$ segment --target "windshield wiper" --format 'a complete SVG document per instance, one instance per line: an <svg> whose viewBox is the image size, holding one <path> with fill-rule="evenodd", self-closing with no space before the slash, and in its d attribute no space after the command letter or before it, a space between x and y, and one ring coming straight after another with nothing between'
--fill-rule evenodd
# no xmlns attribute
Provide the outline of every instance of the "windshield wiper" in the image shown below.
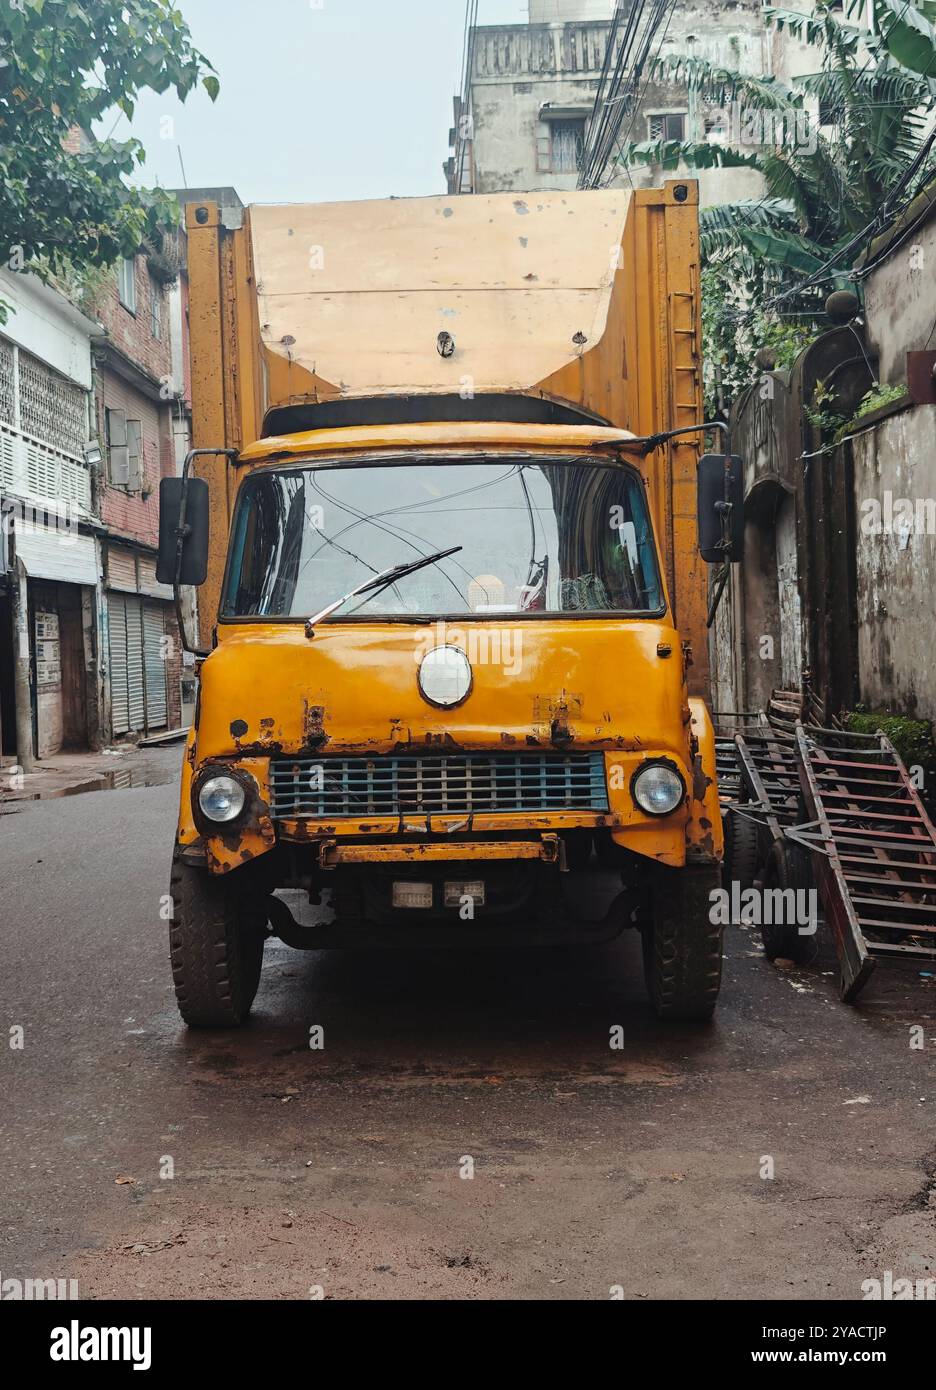
<svg viewBox="0 0 936 1390"><path fill-rule="evenodd" d="M306 620L306 636L313 637L315 625L334 612L350 599L364 593L377 593L394 584L397 580L462 550L461 544L402 563L381 572L352 589Z"/></svg>

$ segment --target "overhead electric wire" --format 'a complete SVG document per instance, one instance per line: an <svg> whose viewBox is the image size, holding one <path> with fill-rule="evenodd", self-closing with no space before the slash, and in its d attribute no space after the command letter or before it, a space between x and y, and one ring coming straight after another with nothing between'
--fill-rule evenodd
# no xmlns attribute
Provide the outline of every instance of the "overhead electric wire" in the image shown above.
<svg viewBox="0 0 936 1390"><path fill-rule="evenodd" d="M474 38L477 22L479 0L466 0L463 43L459 75L459 109L456 121L453 162L456 193L461 193L462 170L464 151L467 137L464 131L464 121L470 105L470 85Z"/></svg>
<svg viewBox="0 0 936 1390"><path fill-rule="evenodd" d="M616 0L608 36L600 78L593 105L585 151L583 153L582 168L579 187L588 187L596 159L596 152L604 143L604 132L609 118L610 90L618 80L626 56L627 44L627 34L618 46L618 37L624 18L625 0ZM614 76L610 75L614 64ZM632 8L630 18L635 13Z"/></svg>
<svg viewBox="0 0 936 1390"><path fill-rule="evenodd" d="M655 67L660 58L665 43L676 6L677 0L669 0L669 7L664 28L657 49L656 58L648 64L643 87L632 104L631 120L624 135L616 134L615 141L619 167L623 167L629 181L633 184L629 169L623 162L623 149L629 138L640 107L645 97ZM616 175L617 169L613 168L606 177L605 184L610 183ZM639 81L640 70L638 66L636 73Z"/></svg>
<svg viewBox="0 0 936 1390"><path fill-rule="evenodd" d="M596 188L603 178L625 118L632 113L635 90L639 88L641 75L655 36L666 13L676 0L649 0L650 8L648 13L648 0L618 0L610 27L607 54L593 108L579 182L580 188Z"/></svg>

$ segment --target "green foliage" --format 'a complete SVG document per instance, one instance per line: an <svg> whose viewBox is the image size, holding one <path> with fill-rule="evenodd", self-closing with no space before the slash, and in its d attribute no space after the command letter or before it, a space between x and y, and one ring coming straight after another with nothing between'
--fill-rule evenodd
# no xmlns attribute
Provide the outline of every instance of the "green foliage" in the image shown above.
<svg viewBox="0 0 936 1390"><path fill-rule="evenodd" d="M193 45L181 13L165 0L3 0L0 23L0 259L18 269L31 263L57 271L66 267L101 266L135 253L146 239L159 239L161 229L177 221L175 202L163 191L131 188L126 180L145 160L139 140L87 142L81 153L66 153L62 142L75 128L88 133L97 121L116 107L132 118L139 92L173 90L183 101L200 81L213 100L219 87L208 62Z"/></svg>
<svg viewBox="0 0 936 1390"><path fill-rule="evenodd" d="M787 370L791 368L798 357L816 339L817 331L812 325L795 323L775 317L762 319L757 335L762 346L770 351L773 358L775 368Z"/></svg>
<svg viewBox="0 0 936 1390"><path fill-rule="evenodd" d="M831 434L835 440L847 423L847 417L831 408L836 397L834 391L830 389L824 381L818 380L814 388L811 399L803 408L807 420L825 436Z"/></svg>
<svg viewBox="0 0 936 1390"><path fill-rule="evenodd" d="M918 5L901 0L874 0L876 30L890 56L903 67L931 78L936 77L936 2L925 0ZM848 9L853 12L865 0L853 0Z"/></svg>
<svg viewBox="0 0 936 1390"><path fill-rule="evenodd" d="M907 389L903 386L876 383L862 398L857 409L851 418L843 421L838 427L835 434L836 443L857 428L863 419L882 407L899 400L907 399Z"/></svg>
<svg viewBox="0 0 936 1390"><path fill-rule="evenodd" d="M882 224L892 210L891 201L910 199L933 171L918 159L936 99L936 0L924 0L919 9L901 0L874 0L878 29L871 35L819 2L809 14L773 7L763 11L769 26L787 31L817 50L817 69L787 84L774 77L747 76L696 57L672 56L656 60L649 74L654 81L682 83L704 103L733 110L727 143L645 142L624 146L619 159L624 164L653 164L668 170L749 167L761 173L766 196L701 210L700 219L704 290L717 301L703 310L703 335L710 388L713 374L721 379L723 407L755 375L750 362L772 324L789 316L805 343L825 326L824 300L832 289L850 285L849 272L877 222ZM833 129L819 125L812 111L817 101L836 114ZM832 415L821 405L812 407L822 418Z"/></svg>
<svg viewBox="0 0 936 1390"><path fill-rule="evenodd" d="M757 349L764 349L774 369L788 369L817 336L819 329L809 318L804 321L785 319L770 311L746 312L750 305L768 299L774 284L769 267L751 260L741 272L733 260L711 257L702 269L703 382L706 419L725 414L730 403L759 381L767 368L757 365Z"/></svg>
<svg viewBox="0 0 936 1390"><path fill-rule="evenodd" d="M872 735L879 730L889 738L907 768L922 767L927 774L936 770L936 747L933 736L933 727L928 721L916 720L887 711L867 711L860 706L854 711L846 713L842 722L849 731Z"/></svg>
<svg viewBox="0 0 936 1390"><path fill-rule="evenodd" d="M907 396L905 386L882 384L878 383L864 395L855 414L856 421L884 406Z"/></svg>

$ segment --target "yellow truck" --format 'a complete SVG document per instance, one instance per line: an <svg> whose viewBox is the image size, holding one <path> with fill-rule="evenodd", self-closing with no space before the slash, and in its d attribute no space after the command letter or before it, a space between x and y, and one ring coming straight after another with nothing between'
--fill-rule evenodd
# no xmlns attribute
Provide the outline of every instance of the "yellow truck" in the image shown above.
<svg viewBox="0 0 936 1390"><path fill-rule="evenodd" d="M592 942L639 929L649 998L661 1017L707 1019L717 1002L722 930L711 920L723 849L707 691L707 560L731 561L731 459L699 452L702 438L697 184L675 180L656 190L447 197L236 209L205 201L186 208L195 446L180 477L162 481L159 575L181 592L198 584L198 708L186 751L172 873L171 960L180 1012L190 1026L239 1025L258 990L265 939L272 933L295 947Z"/></svg>

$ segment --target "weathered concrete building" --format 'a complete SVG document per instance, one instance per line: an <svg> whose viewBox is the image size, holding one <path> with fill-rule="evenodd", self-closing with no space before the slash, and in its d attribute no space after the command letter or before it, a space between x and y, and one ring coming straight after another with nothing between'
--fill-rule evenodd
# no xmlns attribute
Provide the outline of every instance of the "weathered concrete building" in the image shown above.
<svg viewBox="0 0 936 1390"><path fill-rule="evenodd" d="M27 765L33 756L48 757L66 748L80 750L95 746L99 740L98 663L98 552L93 513L92 479L86 455L92 396L91 345L98 331L96 324L72 305L66 297L31 274L4 271L0 273L0 297L8 306L6 320L0 327L0 497L2 501L0 561L0 751L7 763Z"/></svg>
<svg viewBox="0 0 936 1390"><path fill-rule="evenodd" d="M790 371L770 371L736 404L733 447L745 460L745 559L733 570L731 587L717 619L713 646L714 702L720 710L761 709L777 687L805 691L825 715L860 706L930 721L936 719L936 651L932 638L936 559L936 302L932 267L936 262L936 190L934 183L871 245L858 272L864 291L864 311L852 324L828 331L802 353Z"/></svg>
<svg viewBox="0 0 936 1390"><path fill-rule="evenodd" d="M173 310L173 291L178 299L179 256L174 236L159 257L142 254L123 260L105 280L94 299L94 311L105 332L96 345L96 431L104 455L99 477L98 502L102 531L105 643L104 726L112 740L181 726L183 659L171 590L155 581L159 523L159 480L177 470L177 451L184 446L185 382L173 357L174 334L184 358L184 324Z"/></svg>
<svg viewBox="0 0 936 1390"><path fill-rule="evenodd" d="M890 707L916 718L936 719L936 647L933 636L936 583L936 238L936 186L935 182L877 242L871 244L862 269L869 342L876 357L880 382L908 392L866 420L851 442L856 514L856 592L859 612L857 655L859 698L871 708Z"/></svg>
<svg viewBox="0 0 936 1390"><path fill-rule="evenodd" d="M571 189L577 186L581 157L612 27L613 0L530 0L528 24L477 26L469 36L466 86L455 102L455 122L450 134L452 152L444 168L451 193ZM695 54L722 66L750 73L766 73L773 58L758 0L689 0L675 9L668 26L653 43L653 54ZM725 117L688 94L684 87L644 81L636 108L623 124L620 141L724 139ZM750 169L712 169L699 173L702 205L758 195L761 177ZM652 186L660 182L660 169L648 165L629 172L608 170L608 182L622 186ZM622 45L619 31L614 56Z"/></svg>

